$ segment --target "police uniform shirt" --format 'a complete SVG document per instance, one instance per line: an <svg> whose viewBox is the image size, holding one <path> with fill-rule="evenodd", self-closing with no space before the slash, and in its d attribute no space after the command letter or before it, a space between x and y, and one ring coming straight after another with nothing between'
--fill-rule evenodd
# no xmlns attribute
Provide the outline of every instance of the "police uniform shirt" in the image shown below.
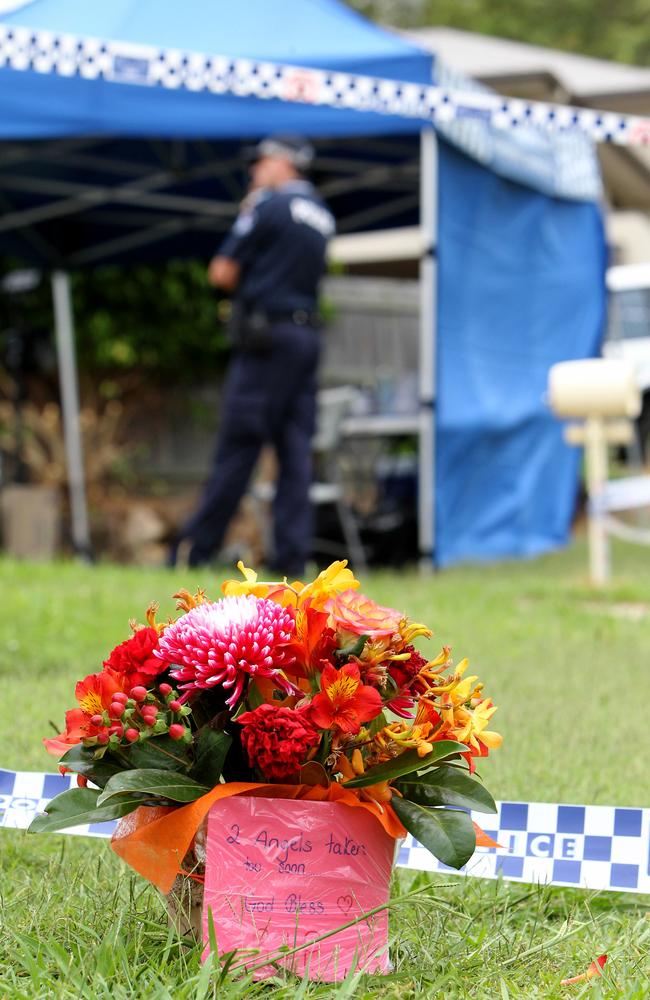
<svg viewBox="0 0 650 1000"><path fill-rule="evenodd" d="M303 179L287 182L279 189L262 191L242 210L218 254L238 262L241 267L241 276L236 297L247 306L278 314L299 310L316 311L318 286L325 269L327 240L336 230L333 217L311 184Z"/></svg>

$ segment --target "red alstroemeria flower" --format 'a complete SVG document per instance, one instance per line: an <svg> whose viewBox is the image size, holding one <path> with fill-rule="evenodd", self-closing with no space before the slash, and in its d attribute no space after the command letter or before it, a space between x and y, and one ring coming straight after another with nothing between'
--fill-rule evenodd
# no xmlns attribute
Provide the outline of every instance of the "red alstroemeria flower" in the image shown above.
<svg viewBox="0 0 650 1000"><path fill-rule="evenodd" d="M325 605L325 609L328 613L333 626L340 631L359 635L366 635L372 638L389 637L398 631L400 623L405 616L397 610L380 605L364 595L350 589L328 600Z"/></svg>
<svg viewBox="0 0 650 1000"><path fill-rule="evenodd" d="M376 717L382 711L382 700L378 690L361 682L359 667L354 663L349 663L338 669L332 666L325 667L321 676L321 690L313 699L311 705L311 720L321 729L337 729L349 734L355 734L359 732L363 723Z"/></svg>
<svg viewBox="0 0 650 1000"><path fill-rule="evenodd" d="M92 717L109 709L114 693L125 691L123 679L107 669L98 674L90 675L77 683L75 689L75 696L80 707L67 711L65 717L66 729L56 737L42 740L48 752L55 756L60 756L72 747L85 739L95 736L103 727L94 726L91 721Z"/></svg>
<svg viewBox="0 0 650 1000"><path fill-rule="evenodd" d="M151 627L143 627L135 632L132 637L121 643L113 649L109 657L104 663L105 668L125 677L125 682L129 689L136 686L141 686L149 687L153 678L166 669L168 664L161 658L155 655L158 645L159 638L157 630Z"/></svg>
<svg viewBox="0 0 650 1000"><path fill-rule="evenodd" d="M414 698L407 693L395 696L391 701L386 703L386 707L397 716L406 719L413 719L413 711L416 703Z"/></svg>

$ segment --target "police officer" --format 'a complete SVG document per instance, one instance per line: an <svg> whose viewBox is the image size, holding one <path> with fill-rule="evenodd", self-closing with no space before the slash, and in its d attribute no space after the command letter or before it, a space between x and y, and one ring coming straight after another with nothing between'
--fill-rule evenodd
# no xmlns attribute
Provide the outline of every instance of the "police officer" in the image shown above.
<svg viewBox="0 0 650 1000"><path fill-rule="evenodd" d="M317 296L319 282L325 269L327 240L334 232L334 219L305 175L313 159L313 148L303 140L292 137L264 139L251 153L251 185L232 230L209 267L208 279L216 287L233 295L230 330L234 352L226 381L223 411L213 466L199 506L170 550L170 564L174 564L179 541L190 538L189 566L203 565L220 547L227 527L245 491L263 444L273 444L278 460L278 478L273 506L274 550L269 568L280 576L301 577L311 548L312 521L309 491L312 473L311 444L315 421L316 377L320 348Z"/></svg>

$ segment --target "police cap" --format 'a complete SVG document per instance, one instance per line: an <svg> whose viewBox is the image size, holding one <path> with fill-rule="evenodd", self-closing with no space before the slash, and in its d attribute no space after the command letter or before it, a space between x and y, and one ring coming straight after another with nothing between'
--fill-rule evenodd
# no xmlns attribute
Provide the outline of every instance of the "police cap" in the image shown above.
<svg viewBox="0 0 650 1000"><path fill-rule="evenodd" d="M309 169L315 156L315 152L312 146L303 138L296 136L272 136L261 140L255 147L248 147L243 150L244 159L249 163L253 163L265 157L280 157L289 161L297 170L304 172Z"/></svg>

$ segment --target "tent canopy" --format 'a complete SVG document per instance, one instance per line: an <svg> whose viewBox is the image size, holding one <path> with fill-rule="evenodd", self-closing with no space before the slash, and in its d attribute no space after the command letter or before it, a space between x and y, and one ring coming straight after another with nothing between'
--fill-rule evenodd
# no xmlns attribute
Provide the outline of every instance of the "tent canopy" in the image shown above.
<svg viewBox="0 0 650 1000"><path fill-rule="evenodd" d="M302 133L318 137L317 182L336 215L340 232L416 222L418 202L418 122L398 117L224 93L215 80L225 61L243 57L426 84L431 80L433 56L413 44L370 23L335 0L283 0L282 4L251 0L232 5L231 0L115 0L100 5L82 0L35 0L0 19L0 139L5 140L0 168L0 249L36 263L69 268L115 261L187 255L209 256L231 223L246 185L238 142L268 133ZM101 76L110 49L110 75ZM187 81L189 62L198 75Z"/></svg>
<svg viewBox="0 0 650 1000"><path fill-rule="evenodd" d="M350 9L332 0L285 0L279 5L264 0L251 0L234 6L229 0L214 0L208 5L202 0L185 0L181 3L156 0L112 0L108 3L89 3L84 0L33 0L11 15L5 16L5 23L46 30L56 33L115 40L162 49L199 52L311 65L332 69L355 67L358 72L374 73L379 66L384 74L400 79L411 79L413 56L419 57L425 73L429 60L423 49L367 21Z"/></svg>
<svg viewBox="0 0 650 1000"><path fill-rule="evenodd" d="M363 19L335 0L283 0L282 4L251 0L233 5L231 0L114 0L110 3L89 3L85 0L35 0L1 21L3 26L29 29L11 37L12 46L6 49L9 65L0 70L0 138L37 137L98 134L194 138L248 137L273 132L307 132L313 135L351 135L414 131L413 121L387 116L379 125L377 115L225 95L213 79L218 67L211 57L258 59L346 73L375 75L424 84L431 80L432 55ZM189 55L193 55L191 88L179 84ZM110 81L97 76L107 53L108 40L111 57ZM31 68L17 82L15 70L25 58ZM69 75L60 75L63 67L69 66ZM161 89L169 91L161 101Z"/></svg>
<svg viewBox="0 0 650 1000"><path fill-rule="evenodd" d="M419 175L417 134L426 121L370 111L291 101L291 89L311 86L302 69L282 82L278 100L274 64L324 70L326 90L346 95L359 75L423 86L435 79L446 85L471 86L467 78L450 77L432 53L367 21L336 0L241 0L234 9L230 0L116 0L98 5L82 0L34 0L0 19L0 139L5 139L0 174L0 249L55 267L76 267L112 261L211 253L231 223L245 184L238 142L264 134L290 132L318 137L316 171L319 187L336 214L339 233L418 223ZM592 146L582 135L552 135L521 126L516 133L493 129L477 118L438 125L446 139L492 170L549 194L592 201L600 193Z"/></svg>

